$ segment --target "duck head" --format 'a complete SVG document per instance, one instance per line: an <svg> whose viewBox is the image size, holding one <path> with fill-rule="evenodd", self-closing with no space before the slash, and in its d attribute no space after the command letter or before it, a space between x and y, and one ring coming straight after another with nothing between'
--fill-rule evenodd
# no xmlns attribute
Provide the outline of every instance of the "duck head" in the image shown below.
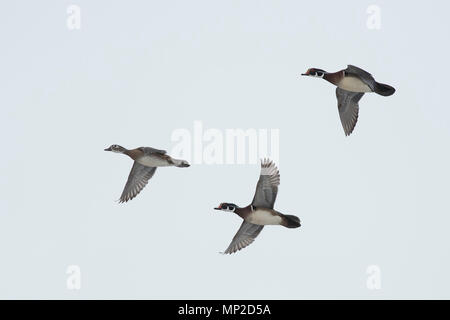
<svg viewBox="0 0 450 320"><path fill-rule="evenodd" d="M237 205L230 203L222 203L217 207L213 209L218 210L229 212L235 212Z"/></svg>
<svg viewBox="0 0 450 320"><path fill-rule="evenodd" d="M325 74L327 74L328 73L324 70L316 68L309 68L306 72L301 75L303 76L307 76L323 78Z"/></svg>
<svg viewBox="0 0 450 320"><path fill-rule="evenodd" d="M114 144L109 147L103 150L105 151L109 151L119 153L125 153L125 151L128 150L119 145L115 144Z"/></svg>

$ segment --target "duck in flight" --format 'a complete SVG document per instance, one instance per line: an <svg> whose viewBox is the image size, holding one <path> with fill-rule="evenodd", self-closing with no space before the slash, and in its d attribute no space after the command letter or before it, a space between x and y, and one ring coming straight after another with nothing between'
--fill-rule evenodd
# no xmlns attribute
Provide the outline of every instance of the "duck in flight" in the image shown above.
<svg viewBox="0 0 450 320"><path fill-rule="evenodd" d="M252 243L259 234L265 225L280 225L289 228L296 228L300 227L300 219L296 216L283 214L273 209L277 194L280 181L279 171L273 162L265 159L261 163L261 173L256 187L256 191L253 200L251 204L242 208L232 203L222 203L214 210L221 210L227 212L232 212L241 217L243 221L240 227L224 254L231 254L246 247Z"/></svg>
<svg viewBox="0 0 450 320"><path fill-rule="evenodd" d="M119 145L114 144L104 150L124 154L134 160L134 163L119 201L121 203L131 200L138 195L147 184L149 179L153 177L157 167L173 166L180 167L188 167L190 166L188 162L184 160L178 160L167 155L165 150L161 150L148 147L141 147L129 150Z"/></svg>
<svg viewBox="0 0 450 320"><path fill-rule="evenodd" d="M359 109L359 101L366 92L374 92L383 96L389 96L395 93L395 89L391 86L377 82L371 74L362 69L352 65L348 65L346 69L338 71L333 73L329 73L321 69L315 68L311 68L301 75L322 78L337 86L336 91L336 95L338 102L338 109L342 125L346 136L349 136L353 131L358 119Z"/></svg>

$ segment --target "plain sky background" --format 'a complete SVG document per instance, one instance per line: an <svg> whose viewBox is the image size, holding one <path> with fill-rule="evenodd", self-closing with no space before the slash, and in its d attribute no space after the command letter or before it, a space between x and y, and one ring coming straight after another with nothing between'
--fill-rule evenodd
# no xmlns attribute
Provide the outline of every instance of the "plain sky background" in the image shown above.
<svg viewBox="0 0 450 320"><path fill-rule="evenodd" d="M4 1L0 7L1 58L0 63L0 131L2 150L0 161L0 298L162 298L289 299L312 298L450 298L449 106L448 97L450 6L446 1L124 1ZM222 201L245 205L251 202L260 170L258 165L194 165L187 169L161 168L138 197L126 204L117 204L133 162L125 156L102 151L114 142L129 148L148 146L170 150L174 145L170 136L176 128L192 129L194 120L202 121L205 128L280 129L280 184L276 210L301 217L303 227L295 229L267 226L252 245L232 256L221 255L242 223L238 216L212 210ZM391 98L368 93L360 100L360 118L353 134L345 138L338 115L334 87L323 80L299 77L309 66L337 72L351 63L371 72L378 81L393 85L398 90ZM81 291L66 289L67 266L78 265L81 269ZM73 3L81 8L81 30L68 30L66 8ZM381 270L381 290L368 290L366 267L377 264ZM374 4L381 8L381 30L367 29L367 6Z"/></svg>

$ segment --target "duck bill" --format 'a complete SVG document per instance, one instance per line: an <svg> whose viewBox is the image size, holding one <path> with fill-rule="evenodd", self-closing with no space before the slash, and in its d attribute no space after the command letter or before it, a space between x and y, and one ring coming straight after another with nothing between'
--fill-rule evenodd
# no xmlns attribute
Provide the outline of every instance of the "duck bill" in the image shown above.
<svg viewBox="0 0 450 320"><path fill-rule="evenodd" d="M104 151L112 151L111 147L107 147L109 148L104 149Z"/></svg>
<svg viewBox="0 0 450 320"><path fill-rule="evenodd" d="M218 207L214 208L214 210L221 210L221 208L216 208Z"/></svg>

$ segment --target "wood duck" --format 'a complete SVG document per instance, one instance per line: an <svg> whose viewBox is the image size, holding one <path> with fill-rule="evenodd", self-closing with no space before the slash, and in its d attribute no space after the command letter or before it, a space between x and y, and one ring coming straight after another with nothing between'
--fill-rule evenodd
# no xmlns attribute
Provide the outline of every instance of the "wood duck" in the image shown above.
<svg viewBox="0 0 450 320"><path fill-rule="evenodd" d="M358 119L359 107L358 102L366 92L374 92L383 96L389 96L395 93L395 89L391 86L376 82L372 75L362 69L352 65L348 65L347 69L341 70L334 73L329 73L321 69L313 68L308 69L303 75L322 78L337 86L336 90L336 94L338 102L338 109L342 125L346 136L348 136L352 133Z"/></svg>
<svg viewBox="0 0 450 320"><path fill-rule="evenodd" d="M292 215L285 215L273 209L277 194L280 181L280 177L278 169L272 161L266 159L261 162L261 171L255 194L251 204L243 208L239 207L232 203L222 203L214 210L221 210L227 212L233 212L239 216L244 220L229 246L223 254L231 254L246 247L252 243L259 234L265 225L281 225L288 228L297 228L301 226L299 217Z"/></svg>
<svg viewBox="0 0 450 320"><path fill-rule="evenodd" d="M138 195L155 173L157 167L171 166L182 167L188 167L190 166L188 162L184 160L178 160L167 155L165 150L160 150L149 147L140 147L135 149L129 150L119 145L111 145L110 147L103 150L110 151L127 155L134 160L134 163L119 201L121 203L131 200Z"/></svg>

